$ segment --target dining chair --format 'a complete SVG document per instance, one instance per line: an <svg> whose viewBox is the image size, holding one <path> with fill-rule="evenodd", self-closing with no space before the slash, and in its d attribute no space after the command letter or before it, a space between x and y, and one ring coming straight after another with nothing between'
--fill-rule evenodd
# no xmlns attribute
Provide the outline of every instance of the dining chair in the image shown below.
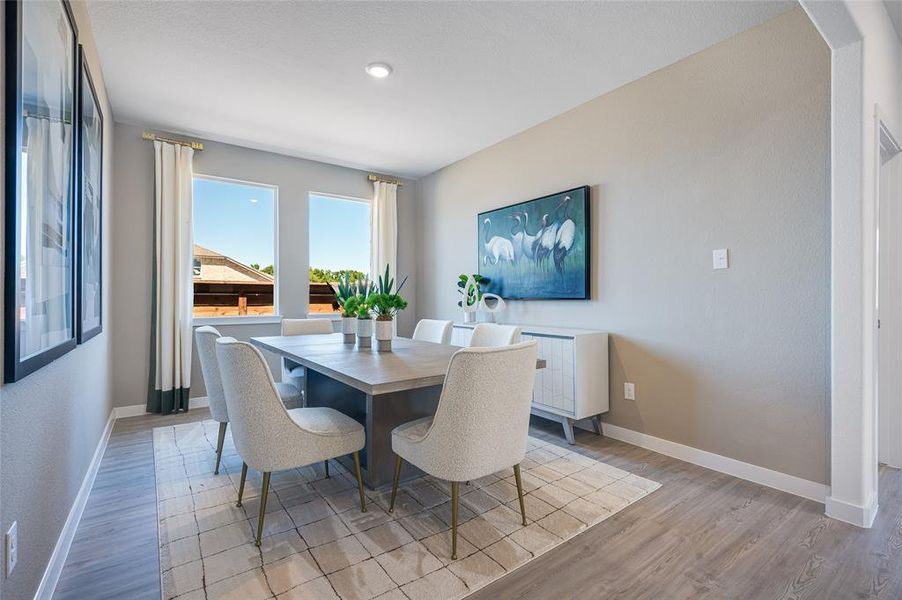
<svg viewBox="0 0 902 600"><path fill-rule="evenodd" d="M219 427L214 474L218 474L221 461L223 447L229 419L228 411L222 388L220 371L215 349L215 341L221 337L220 331L210 326L203 326L196 329L195 335L203 379L209 403L209 408L212 418L219 423ZM275 388L282 402L291 406L299 404L301 398L299 390L293 384L276 383Z"/></svg>
<svg viewBox="0 0 902 600"><path fill-rule="evenodd" d="M442 344L449 344L451 339L453 322L449 321L428 319L421 319L417 324L411 339Z"/></svg>
<svg viewBox="0 0 902 600"><path fill-rule="evenodd" d="M258 547L261 543L271 472L291 469L351 454L354 460L361 510L367 512L359 456L365 442L364 427L351 417L328 407L298 408L287 410L279 398L271 372L261 352L249 343L224 337L216 340L216 352L222 377L222 385L232 425L232 432L236 448L243 461L237 506L241 507L248 467L263 473L256 541Z"/></svg>
<svg viewBox="0 0 902 600"><path fill-rule="evenodd" d="M522 329L518 326L508 325L501 325L489 323L480 323L474 327L470 343L470 347L482 347L503 346L515 344L519 343Z"/></svg>
<svg viewBox="0 0 902 600"><path fill-rule="evenodd" d="M328 334L333 333L333 326L331 320L327 319L281 319L281 335L286 336ZM305 388L305 369L302 365L283 357L281 361L282 381L294 385L298 389L302 399Z"/></svg>
<svg viewBox="0 0 902 600"><path fill-rule="evenodd" d="M462 349L454 354L449 365L435 415L412 421L397 427L392 432L392 448L396 457L389 512L393 512L402 465L405 460L433 477L451 482L452 559L457 559L457 525L460 482L471 481L513 467L523 526L527 524L520 470L527 448L529 420L537 355L537 341L531 341L502 347L485 347Z"/></svg>

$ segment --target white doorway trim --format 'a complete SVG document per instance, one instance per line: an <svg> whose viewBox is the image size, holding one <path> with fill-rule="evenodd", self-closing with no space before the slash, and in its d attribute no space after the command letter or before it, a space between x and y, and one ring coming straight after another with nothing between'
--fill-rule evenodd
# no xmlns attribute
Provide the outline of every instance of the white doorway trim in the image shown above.
<svg viewBox="0 0 902 600"><path fill-rule="evenodd" d="M826 502L826 515L864 527L870 527L877 512L876 474L877 470L875 417L876 403L874 372L875 254L876 210L874 197L865 195L864 158L865 125L862 35L845 2L819 2L815 0L802 0L801 4L831 49L831 321L830 492Z"/></svg>
<svg viewBox="0 0 902 600"><path fill-rule="evenodd" d="M885 282L880 278L883 273L899 273L898 259L891 255L899 249L899 237L902 233L898 215L899 209L897 197L895 205L889 205L890 198L884 196L883 166L902 152L902 148L891 131L886 116L877 104L874 113L874 167L875 187L874 194L877 213L879 238L875 248L878 273L878 286L876 291L878 304L878 340L876 340L875 383L877 391L877 410L875 414L875 450L879 463L902 469L902 388L899 384L899 375L891 369L880 369L881 364L885 367L899 359L899 323L902 313L898 297L893 297L893 290L898 294L898 281L889 276ZM886 286L890 288L889 296L880 290ZM880 303L890 298L894 301L884 306ZM899 169L895 163L891 168ZM889 256L884 255L889 250ZM888 260L887 264L881 267Z"/></svg>

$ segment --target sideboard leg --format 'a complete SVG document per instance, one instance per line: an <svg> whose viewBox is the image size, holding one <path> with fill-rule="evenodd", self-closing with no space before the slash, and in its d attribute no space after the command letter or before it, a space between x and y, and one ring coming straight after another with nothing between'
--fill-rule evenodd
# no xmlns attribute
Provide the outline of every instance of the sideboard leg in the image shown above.
<svg viewBox="0 0 902 600"><path fill-rule="evenodd" d="M600 419L600 415L595 415L591 420L595 433L600 436L602 435L602 428Z"/></svg>
<svg viewBox="0 0 902 600"><path fill-rule="evenodd" d="M575 444L573 429L573 419L568 417L564 417L561 421L563 428L565 437L569 445Z"/></svg>

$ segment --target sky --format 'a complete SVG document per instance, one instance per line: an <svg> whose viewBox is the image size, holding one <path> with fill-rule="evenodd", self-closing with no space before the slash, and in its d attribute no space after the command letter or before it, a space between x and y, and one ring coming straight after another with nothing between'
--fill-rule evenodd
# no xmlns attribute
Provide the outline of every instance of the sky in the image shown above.
<svg viewBox="0 0 902 600"><path fill-rule="evenodd" d="M274 263L274 216L275 188L198 177L194 179L194 233L195 243L249 265L256 263L262 268ZM311 267L335 270L352 269L368 272L370 245L370 208L369 203L311 194L309 209L309 246Z"/></svg>
<svg viewBox="0 0 902 600"><path fill-rule="evenodd" d="M262 268L274 264L274 214L275 188L202 178L194 178L194 243L249 265L256 262Z"/></svg>
<svg viewBox="0 0 902 600"><path fill-rule="evenodd" d="M334 270L353 269L367 273L369 269L370 243L370 205L366 202L319 196L311 194L309 208L310 235L309 239L310 267Z"/></svg>

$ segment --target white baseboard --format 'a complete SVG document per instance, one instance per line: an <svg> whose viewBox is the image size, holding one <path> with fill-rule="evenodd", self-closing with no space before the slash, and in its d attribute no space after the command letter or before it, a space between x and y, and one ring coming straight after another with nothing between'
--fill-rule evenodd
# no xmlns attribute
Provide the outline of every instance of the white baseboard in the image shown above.
<svg viewBox="0 0 902 600"><path fill-rule="evenodd" d="M706 451L610 424L603 423L603 435L638 446L697 465L818 502L823 504L828 497L829 487L823 484L804 479Z"/></svg>
<svg viewBox="0 0 902 600"><path fill-rule="evenodd" d="M115 418L118 419L139 416L147 414L145 403L144 404L133 405L118 407L114 408ZM194 408L209 407L209 401L207 397L197 397L189 399L189 410Z"/></svg>
<svg viewBox="0 0 902 600"><path fill-rule="evenodd" d="M64 566L81 518L89 497L110 437L116 417L114 409L110 414L106 425L79 490L71 508L34 597L37 600L51 600Z"/></svg>
<svg viewBox="0 0 902 600"><path fill-rule="evenodd" d="M830 517L839 520L864 528L869 528L872 526L878 510L878 502L876 494L866 506L862 506L843 501L831 496L826 497L826 509L825 514Z"/></svg>

